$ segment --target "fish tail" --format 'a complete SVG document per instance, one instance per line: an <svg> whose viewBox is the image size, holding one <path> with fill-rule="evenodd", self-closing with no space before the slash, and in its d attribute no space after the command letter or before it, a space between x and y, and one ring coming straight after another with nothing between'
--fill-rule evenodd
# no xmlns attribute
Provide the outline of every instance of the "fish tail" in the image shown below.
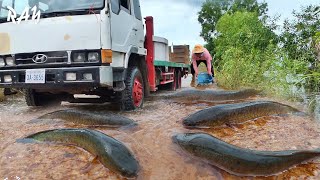
<svg viewBox="0 0 320 180"><path fill-rule="evenodd" d="M20 138L16 140L16 143L29 144L33 144L37 142L37 141L32 138Z"/></svg>
<svg viewBox="0 0 320 180"><path fill-rule="evenodd" d="M40 117L35 119L29 120L31 121L26 122L26 124L34 124L43 122L44 117L43 119L42 116Z"/></svg>
<svg viewBox="0 0 320 180"><path fill-rule="evenodd" d="M303 117L309 116L308 115L308 114L304 112L298 111L298 110L292 113L292 114L296 116Z"/></svg>
<svg viewBox="0 0 320 180"><path fill-rule="evenodd" d="M134 122L130 124L122 127L118 130L129 130L134 129L138 127L138 123Z"/></svg>

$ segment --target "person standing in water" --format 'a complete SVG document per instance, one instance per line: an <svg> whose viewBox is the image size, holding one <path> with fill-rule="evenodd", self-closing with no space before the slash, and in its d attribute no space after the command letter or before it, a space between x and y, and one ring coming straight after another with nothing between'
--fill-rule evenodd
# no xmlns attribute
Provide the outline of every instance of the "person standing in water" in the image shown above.
<svg viewBox="0 0 320 180"><path fill-rule="evenodd" d="M202 62L206 65L208 74L214 77L214 70L212 64L212 57L207 49L202 46L203 45L197 44L194 48L192 52L192 61L191 66L192 80L190 86L194 87L195 85L195 79L198 75L199 74L198 67Z"/></svg>

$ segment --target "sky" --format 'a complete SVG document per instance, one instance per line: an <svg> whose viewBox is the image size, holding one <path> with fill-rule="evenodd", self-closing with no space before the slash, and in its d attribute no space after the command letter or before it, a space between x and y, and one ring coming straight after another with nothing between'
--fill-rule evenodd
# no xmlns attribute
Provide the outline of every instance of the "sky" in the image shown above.
<svg viewBox="0 0 320 180"><path fill-rule="evenodd" d="M203 44L205 43L200 36L201 26L198 22L198 12L200 11L202 2L206 0L140 0L142 11L143 16L153 16L155 25L155 35L167 38L169 40L169 44L180 45L188 44L192 47L196 44ZM301 6L304 6L312 4L316 4L320 5L320 0L264 0L268 3L269 15L272 16L281 15L280 22L287 18L292 19L292 12L294 9L299 10ZM263 2L263 0L258 0L259 2Z"/></svg>

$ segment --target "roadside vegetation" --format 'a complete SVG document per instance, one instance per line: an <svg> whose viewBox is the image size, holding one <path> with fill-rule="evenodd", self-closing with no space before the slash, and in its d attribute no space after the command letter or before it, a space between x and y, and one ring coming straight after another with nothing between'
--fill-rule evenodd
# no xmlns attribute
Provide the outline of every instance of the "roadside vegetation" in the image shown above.
<svg viewBox="0 0 320 180"><path fill-rule="evenodd" d="M214 57L214 62L216 73L216 79L219 85L227 89L255 88L263 90L266 94L278 97L294 100L298 100L303 99L304 94L312 94L320 91L320 3L318 6L312 5L302 8L293 12L294 19L287 20L281 24L277 17L270 17L267 15L268 3L259 3L255 0L207 0L203 5L199 15L198 19L202 26L202 30L201 35L207 43L206 46Z"/></svg>

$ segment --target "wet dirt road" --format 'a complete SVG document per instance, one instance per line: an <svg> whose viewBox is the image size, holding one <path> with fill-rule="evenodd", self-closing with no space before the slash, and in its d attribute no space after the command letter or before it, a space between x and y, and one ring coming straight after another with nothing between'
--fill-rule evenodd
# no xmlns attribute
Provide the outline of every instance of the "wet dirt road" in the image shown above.
<svg viewBox="0 0 320 180"><path fill-rule="evenodd" d="M180 148L172 143L171 137L177 133L198 132L205 132L213 135L229 143L245 148L250 148L256 150L275 150L314 149L320 147L320 127L318 123L304 117L266 117L240 125L209 130L187 130L182 125L182 118L197 111L216 104L204 101L182 101L158 99L146 101L144 109L134 112L126 112L118 113L136 121L139 125L134 128L120 128L116 129L106 128L93 128L111 136L121 141L134 152L142 168L137 179L208 179L239 179L240 177L233 176L183 152ZM57 120L30 123L31 120L50 112L63 109L78 109L110 113L110 105L72 105L64 102L61 106L54 106L39 108L30 108L26 106L22 97L9 97L6 102L0 103L0 179L123 179L119 176L109 171L99 163L90 163L94 158L91 154L79 148L70 146L42 144L22 144L14 142L18 139L40 131L59 128L85 128L87 127ZM316 160L312 163L301 165L279 175L266 178L250 178L244 177L240 179L320 179L320 161ZM186 80L183 85L184 89L190 88ZM262 99L257 97L249 100ZM155 96L162 96L158 92ZM208 87L214 89L216 87Z"/></svg>

